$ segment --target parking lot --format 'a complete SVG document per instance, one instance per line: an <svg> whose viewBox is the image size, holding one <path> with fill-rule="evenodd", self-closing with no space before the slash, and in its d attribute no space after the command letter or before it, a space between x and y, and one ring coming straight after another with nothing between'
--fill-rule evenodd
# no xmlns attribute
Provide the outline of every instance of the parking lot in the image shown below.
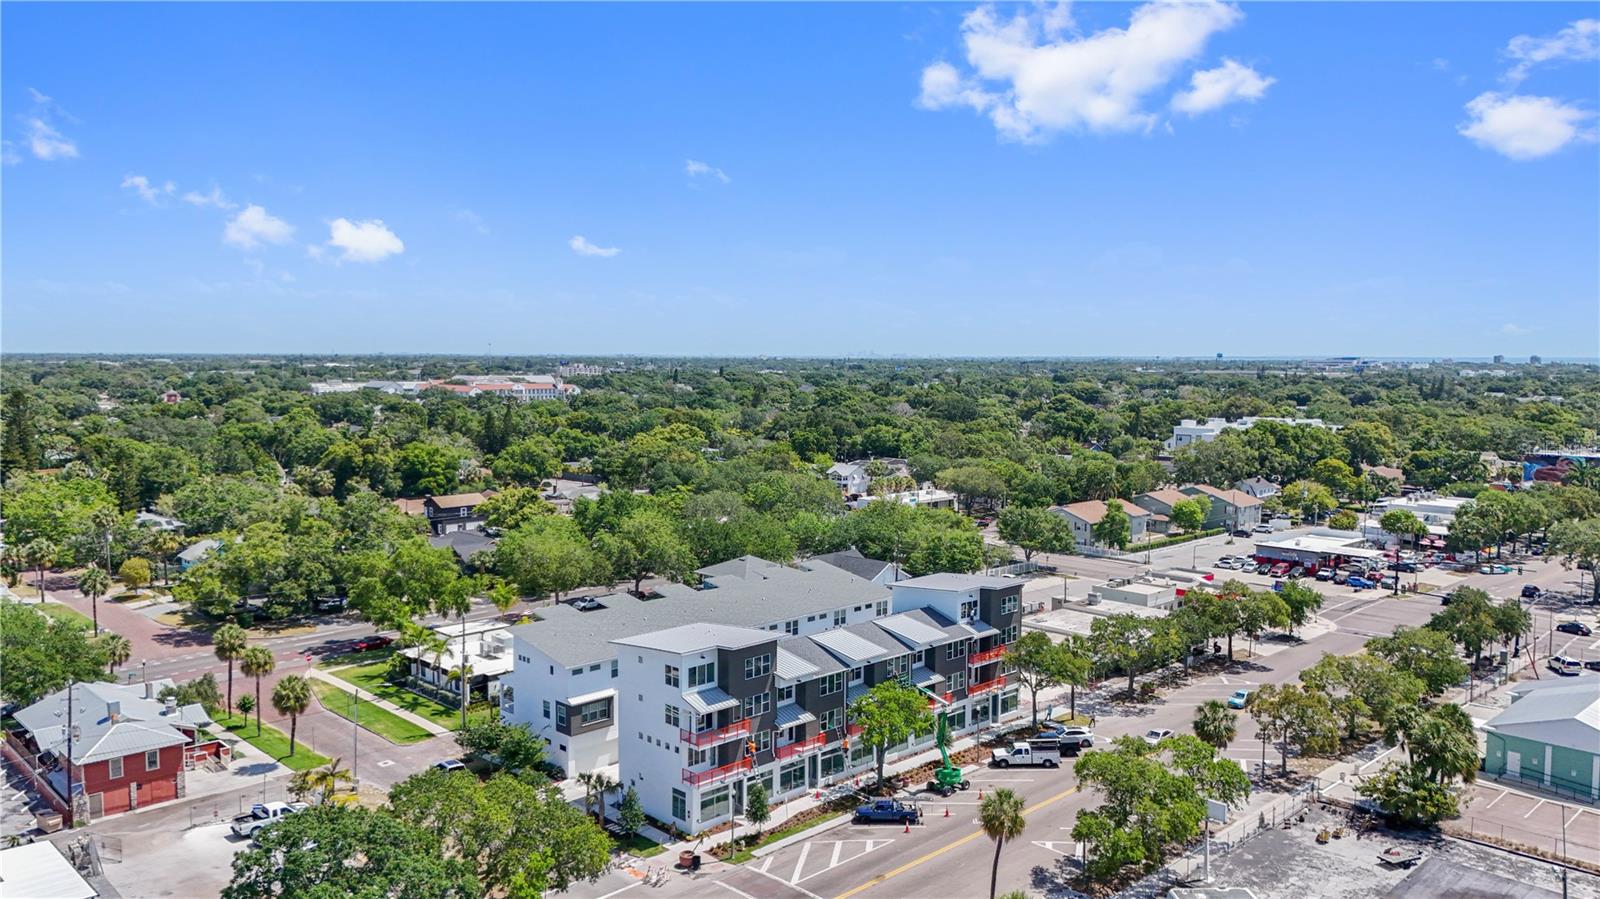
<svg viewBox="0 0 1600 899"><path fill-rule="evenodd" d="M1543 851L1560 853L1600 865L1600 812L1595 806L1572 800L1543 795L1491 781L1483 781L1469 787L1463 798L1462 816L1454 825L1472 833L1533 847Z"/></svg>

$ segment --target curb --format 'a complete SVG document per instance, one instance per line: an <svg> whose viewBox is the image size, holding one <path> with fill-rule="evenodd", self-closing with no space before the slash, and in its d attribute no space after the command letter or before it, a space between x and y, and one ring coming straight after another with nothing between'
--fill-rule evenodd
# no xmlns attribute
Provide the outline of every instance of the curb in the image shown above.
<svg viewBox="0 0 1600 899"><path fill-rule="evenodd" d="M761 858L804 840L812 838L817 834L836 828L850 822L851 816L847 813L841 813L837 818L821 823L752 851L752 857Z"/></svg>

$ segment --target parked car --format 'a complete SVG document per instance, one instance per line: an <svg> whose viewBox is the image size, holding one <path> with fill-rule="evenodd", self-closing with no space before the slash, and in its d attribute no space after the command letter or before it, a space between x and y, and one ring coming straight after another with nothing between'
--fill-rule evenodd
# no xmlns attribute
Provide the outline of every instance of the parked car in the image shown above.
<svg viewBox="0 0 1600 899"><path fill-rule="evenodd" d="M1214 567L1223 569L1232 570L1238 569L1239 561L1231 557L1223 557L1214 564Z"/></svg>
<svg viewBox="0 0 1600 899"><path fill-rule="evenodd" d="M1273 563L1269 562L1265 562L1258 564L1255 568L1255 573L1262 575L1268 574L1273 569Z"/></svg>
<svg viewBox="0 0 1600 899"><path fill-rule="evenodd" d="M1053 737L1061 742L1063 748L1090 748L1093 744L1095 735L1089 728L1079 725L1063 725L1053 722L1049 722L1042 726L1040 735Z"/></svg>
<svg viewBox="0 0 1600 899"><path fill-rule="evenodd" d="M1578 621L1566 621L1557 625L1555 629L1560 632L1572 634L1579 636L1592 636L1592 631L1590 627Z"/></svg>
<svg viewBox="0 0 1600 899"><path fill-rule="evenodd" d="M439 770L448 772L455 771L466 770L467 766L462 762L456 759L444 759L434 763L433 767Z"/></svg>
<svg viewBox="0 0 1600 899"><path fill-rule="evenodd" d="M1356 576L1350 576L1347 581L1347 585L1357 590L1370 589L1376 587L1376 583L1364 577Z"/></svg>
<svg viewBox="0 0 1600 899"><path fill-rule="evenodd" d="M1151 729L1146 732L1142 738L1147 744L1153 746L1158 745L1161 741L1174 735L1173 731L1169 729Z"/></svg>
<svg viewBox="0 0 1600 899"><path fill-rule="evenodd" d="M356 640L353 646L353 650L362 652L380 649L390 646L393 642L392 638L381 635L372 635Z"/></svg>
<svg viewBox="0 0 1600 899"><path fill-rule="evenodd" d="M1319 581L1332 581L1336 578L1338 573L1331 569L1321 569L1316 572L1315 579Z"/></svg>
<svg viewBox="0 0 1600 899"><path fill-rule="evenodd" d="M916 805L890 799L881 799L857 808L854 815L854 823L885 822L913 824L920 820L920 809Z"/></svg>
<svg viewBox="0 0 1600 899"><path fill-rule="evenodd" d="M1387 567L1388 570L1399 573L1414 573L1418 571L1418 567L1414 562L1404 561L1390 563Z"/></svg>
<svg viewBox="0 0 1600 899"><path fill-rule="evenodd" d="M1297 579L1303 577L1305 574L1306 569L1300 565L1295 565L1288 571L1287 576L1291 579Z"/></svg>
<svg viewBox="0 0 1600 899"><path fill-rule="evenodd" d="M1244 709L1248 704L1252 695L1252 691L1246 688L1241 688L1229 696L1227 700L1228 707L1236 709Z"/></svg>
<svg viewBox="0 0 1600 899"><path fill-rule="evenodd" d="M1600 659L1584 660L1584 667L1589 670L1600 672Z"/></svg>
<svg viewBox="0 0 1600 899"><path fill-rule="evenodd" d="M1547 663L1547 667L1559 675L1566 676L1576 676L1582 673L1584 666L1580 660L1568 658L1563 656L1552 656Z"/></svg>
<svg viewBox="0 0 1600 899"><path fill-rule="evenodd" d="M1273 529L1270 525L1264 524L1257 524L1252 530L1252 534L1269 534L1273 533Z"/></svg>
<svg viewBox="0 0 1600 899"><path fill-rule="evenodd" d="M1528 584L1521 587L1521 597L1527 599L1537 599L1542 595L1543 591L1536 585Z"/></svg>
<svg viewBox="0 0 1600 899"><path fill-rule="evenodd" d="M251 812L235 817L231 823L231 832L241 837L254 837L259 830L289 815L303 811L309 807L305 802L288 803L282 802L270 802L254 804Z"/></svg>
<svg viewBox="0 0 1600 899"><path fill-rule="evenodd" d="M601 603L592 597L581 597L571 601L570 606L580 611L593 611L603 607Z"/></svg>
<svg viewBox="0 0 1600 899"><path fill-rule="evenodd" d="M1246 538L1252 536L1252 531L1244 528L1240 528L1233 531L1232 536Z"/></svg>
<svg viewBox="0 0 1600 899"><path fill-rule="evenodd" d="M1290 571L1293 566L1287 562L1281 562L1272 566L1269 570L1268 574L1273 577L1283 577Z"/></svg>

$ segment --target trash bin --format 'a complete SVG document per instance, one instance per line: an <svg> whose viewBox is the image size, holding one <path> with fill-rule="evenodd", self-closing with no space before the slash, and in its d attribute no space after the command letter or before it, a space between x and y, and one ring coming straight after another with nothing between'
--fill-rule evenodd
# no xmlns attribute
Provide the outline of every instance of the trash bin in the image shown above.
<svg viewBox="0 0 1600 899"><path fill-rule="evenodd" d="M681 850L679 856L677 867L685 870L689 870L693 868L696 862L697 858L696 854L691 850Z"/></svg>

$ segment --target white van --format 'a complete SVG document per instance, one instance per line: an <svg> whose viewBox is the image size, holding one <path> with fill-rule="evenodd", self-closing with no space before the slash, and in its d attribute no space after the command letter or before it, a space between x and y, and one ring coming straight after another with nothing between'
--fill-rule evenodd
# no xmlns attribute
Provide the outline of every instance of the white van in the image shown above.
<svg viewBox="0 0 1600 899"><path fill-rule="evenodd" d="M1548 668L1560 675L1567 676L1576 676L1581 674L1585 668L1580 660L1557 656L1552 656L1547 663Z"/></svg>

